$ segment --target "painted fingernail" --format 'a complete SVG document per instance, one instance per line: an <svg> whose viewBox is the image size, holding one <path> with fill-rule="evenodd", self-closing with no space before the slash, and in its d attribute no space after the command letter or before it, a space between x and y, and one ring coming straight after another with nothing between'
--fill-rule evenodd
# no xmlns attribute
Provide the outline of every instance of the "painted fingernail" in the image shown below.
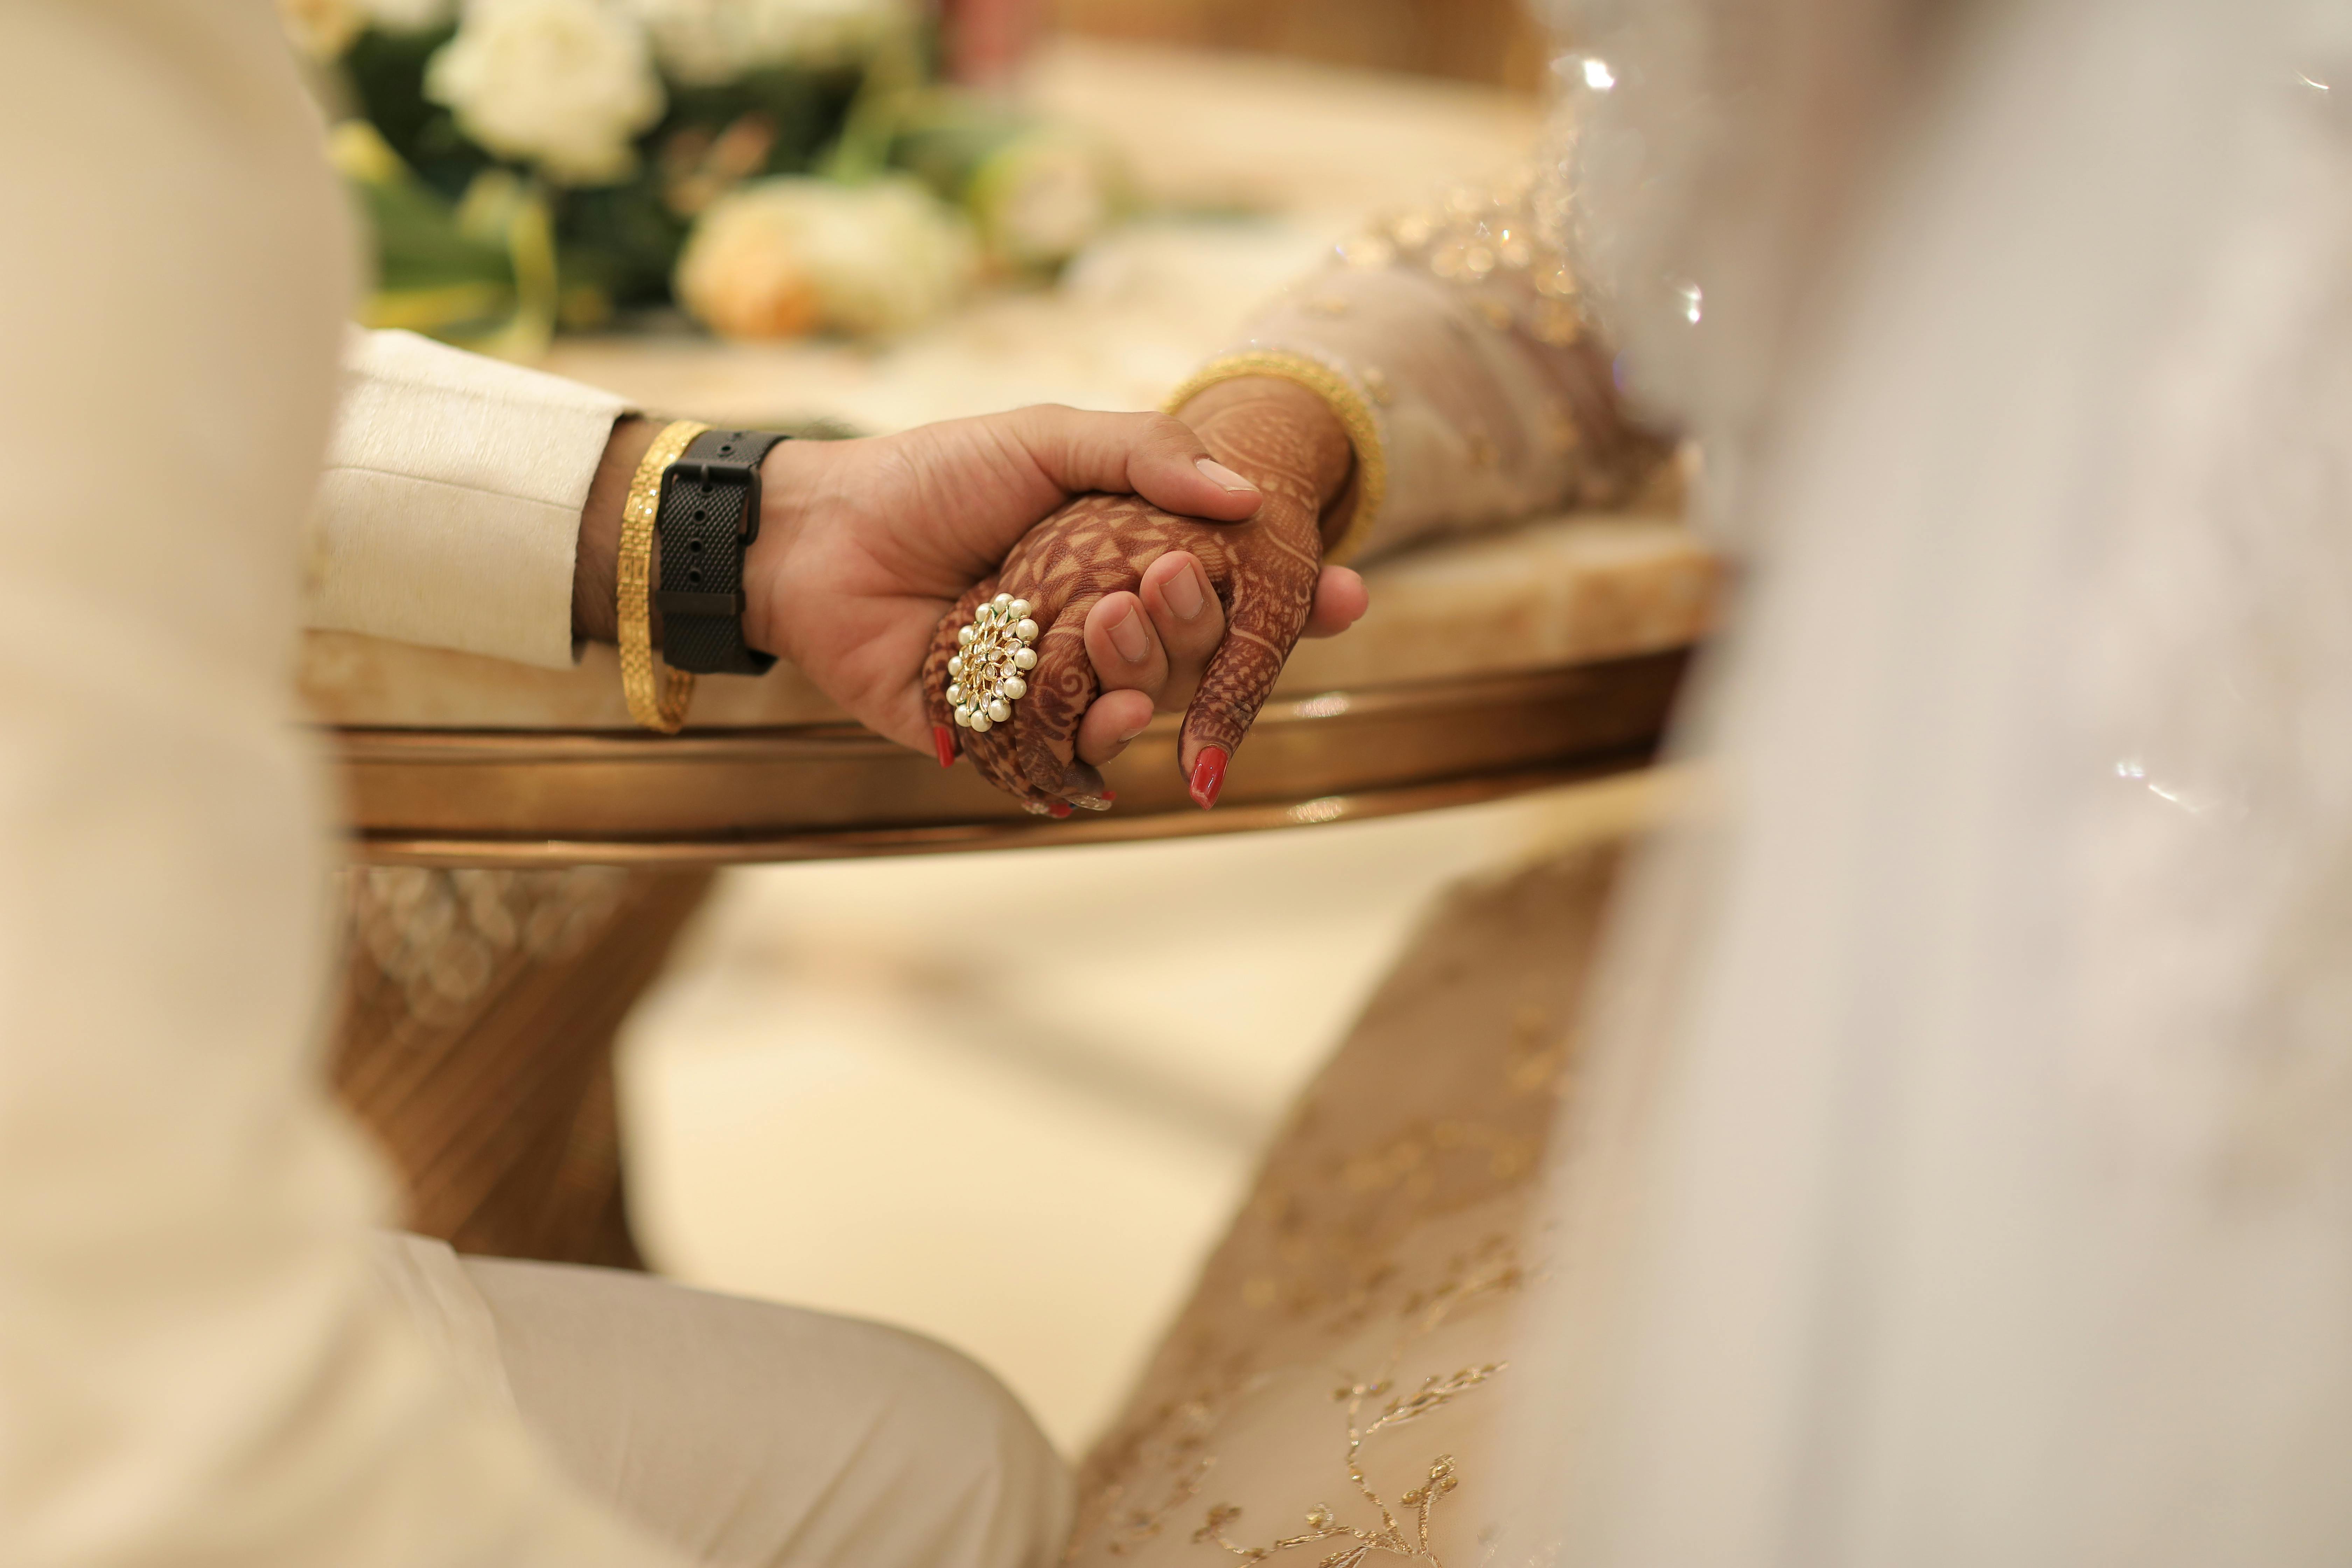
<svg viewBox="0 0 2352 1568"><path fill-rule="evenodd" d="M1066 819L1073 814L1073 808L1069 804L1057 800L1047 803L1048 814L1056 820Z"/></svg>
<svg viewBox="0 0 2352 1568"><path fill-rule="evenodd" d="M946 725L935 725L933 731L937 757L941 769L951 768L956 759L955 742L952 730Z"/></svg>
<svg viewBox="0 0 2352 1568"><path fill-rule="evenodd" d="M1196 759L1190 781L1190 795L1196 805L1204 811L1213 808L1221 793L1229 759L1227 752L1222 747L1213 745L1204 748Z"/></svg>
<svg viewBox="0 0 2352 1568"><path fill-rule="evenodd" d="M1139 615L1133 607L1129 607L1109 628L1109 637L1121 657L1130 663L1142 663L1150 652L1150 641Z"/></svg>
<svg viewBox="0 0 2352 1568"><path fill-rule="evenodd" d="M1179 618L1189 622L1199 616L1205 603L1197 573L1188 565L1164 584L1162 591L1163 599Z"/></svg>
<svg viewBox="0 0 2352 1568"><path fill-rule="evenodd" d="M1236 472L1212 458L1202 458L1196 460L1196 467L1202 474L1222 488L1232 491L1253 494L1258 493L1257 487Z"/></svg>

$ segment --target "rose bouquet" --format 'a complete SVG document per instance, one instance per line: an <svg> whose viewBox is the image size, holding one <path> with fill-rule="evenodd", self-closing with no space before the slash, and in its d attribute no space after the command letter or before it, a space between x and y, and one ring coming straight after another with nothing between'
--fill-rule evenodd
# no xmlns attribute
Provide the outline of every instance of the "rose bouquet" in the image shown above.
<svg viewBox="0 0 2352 1568"><path fill-rule="evenodd" d="M980 276L1055 268L1117 216L1120 189L1112 163L1092 141L959 93L931 79L932 24L903 0L279 0L290 36L312 63L334 119L333 154L361 200L375 241L376 285L366 316L495 352L528 355L560 327L598 326L619 313L675 303L711 330L734 336L883 335L910 329L952 305Z"/></svg>

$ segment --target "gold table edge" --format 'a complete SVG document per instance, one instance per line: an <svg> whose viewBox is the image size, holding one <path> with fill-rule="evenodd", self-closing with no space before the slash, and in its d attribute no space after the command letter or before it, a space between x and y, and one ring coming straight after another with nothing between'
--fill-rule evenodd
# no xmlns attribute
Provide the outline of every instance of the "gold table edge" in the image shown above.
<svg viewBox="0 0 2352 1568"><path fill-rule="evenodd" d="M672 762L700 757L785 757L803 749L839 759L864 753L891 756L906 754L907 749L852 721L833 721L805 724L690 729L671 736L621 729L510 729L437 727L318 726L331 740L338 761L347 763L431 763L442 764L631 761ZM1601 679L1628 666L1683 659L1691 650L1676 647L1603 660L1495 675L1330 690L1270 701L1257 718L1256 726L1312 725L1340 719L1365 720L1557 695ZM1174 733L1183 716L1158 714L1139 741Z"/></svg>
<svg viewBox="0 0 2352 1568"><path fill-rule="evenodd" d="M1639 770L1654 761L1654 747L1642 746L1553 765L1285 801L1255 802L1202 812L1184 809L1146 814L1082 814L1062 821L1045 819L667 839L496 838L383 832L353 834L346 842L352 860L364 864L467 868L530 868L588 864L663 868L1149 842L1360 822L1423 811L1481 804Z"/></svg>

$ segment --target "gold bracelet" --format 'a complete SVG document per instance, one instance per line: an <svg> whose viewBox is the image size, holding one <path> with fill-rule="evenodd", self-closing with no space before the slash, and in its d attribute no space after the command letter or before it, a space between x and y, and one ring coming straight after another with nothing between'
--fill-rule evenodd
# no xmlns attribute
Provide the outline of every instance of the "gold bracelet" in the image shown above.
<svg viewBox="0 0 2352 1568"><path fill-rule="evenodd" d="M640 726L663 733L675 733L684 725L696 681L692 672L657 667L651 643L649 607L653 543L663 476L691 441L710 427L690 420L669 423L656 437L635 472L625 507L619 536L616 590L619 656L624 690L631 716Z"/></svg>
<svg viewBox="0 0 2352 1568"><path fill-rule="evenodd" d="M1385 499L1388 479L1387 455L1378 422L1369 400L1350 381L1325 363L1302 354L1283 351L1252 350L1223 356L1202 367L1170 396L1162 407L1172 416L1200 393L1225 382L1254 376L1269 376L1294 382L1318 395L1347 431L1357 459L1352 485L1353 510L1343 524L1339 539L1324 552L1327 562L1341 563L1359 549L1370 534Z"/></svg>

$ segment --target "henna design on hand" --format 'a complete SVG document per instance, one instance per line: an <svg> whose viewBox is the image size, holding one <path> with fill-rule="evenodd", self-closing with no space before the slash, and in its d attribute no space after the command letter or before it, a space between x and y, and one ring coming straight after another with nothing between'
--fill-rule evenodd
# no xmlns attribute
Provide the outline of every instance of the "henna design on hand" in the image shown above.
<svg viewBox="0 0 2352 1568"><path fill-rule="evenodd" d="M990 782L1043 811L1062 801L1091 802L1104 788L1097 772L1075 758L1076 732L1098 688L1083 640L1086 616L1104 595L1139 589L1144 570L1170 551L1189 551L1198 559L1226 615L1225 638L1209 660L1184 726L1181 757L1211 744L1234 753L1266 699L1306 623L1321 563L1320 514L1325 499L1344 482L1349 459L1344 433L1325 415L1322 426L1286 395L1231 402L1195 426L1214 457L1257 484L1266 498L1256 515L1244 523L1206 523L1169 514L1131 495L1080 496L1041 522L1013 548L996 576L974 585L942 622L923 672L933 722L953 726L945 665L974 608L1000 591L1028 600L1041 628L1038 664L1011 721L982 733L954 729L957 743Z"/></svg>

